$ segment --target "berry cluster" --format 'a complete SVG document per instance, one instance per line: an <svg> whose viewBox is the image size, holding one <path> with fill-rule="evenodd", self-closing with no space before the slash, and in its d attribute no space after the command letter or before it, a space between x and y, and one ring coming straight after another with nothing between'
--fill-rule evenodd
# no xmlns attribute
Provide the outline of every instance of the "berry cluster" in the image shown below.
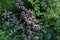
<svg viewBox="0 0 60 40"><path fill-rule="evenodd" d="M37 19L36 21L36 17L32 15L32 14L29 10L25 8L22 1L17 1L15 4L15 6L21 10L21 16L25 22L26 26L27 30L28 28L27 32L28 36L28 40L31 40L31 37L30 37L33 31L39 31L41 29L40 24L39 26ZM38 38L39 37L35 36L34 40L38 40Z"/></svg>

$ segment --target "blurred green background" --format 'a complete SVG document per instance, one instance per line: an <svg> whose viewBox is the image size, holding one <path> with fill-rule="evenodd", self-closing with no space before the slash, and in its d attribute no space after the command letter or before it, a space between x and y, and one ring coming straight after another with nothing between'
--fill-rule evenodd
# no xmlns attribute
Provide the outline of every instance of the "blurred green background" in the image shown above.
<svg viewBox="0 0 60 40"><path fill-rule="evenodd" d="M28 9L29 9L29 10L32 14L32 15L36 16L37 20L38 20L40 25L45 26L43 27L45 28L40 31L39 40L60 40L60 0L21 0L24 2L24 6ZM19 18L19 14L20 14L17 8L14 7L14 5L16 1L17 0L0 0L0 40L26 40L26 34L22 33L24 34L20 35L20 36L13 33L14 34L10 35L11 30L15 29L14 28L14 26L23 27L24 27L24 26L23 22L24 23L21 18L20 16ZM6 20L4 17L4 16L8 14L4 13L4 9L5 9L10 12L11 10L12 14L14 14L16 18L20 23L17 25L16 22L14 22L7 18ZM20 38L21 35L22 38ZM33 36L32 39L33 40ZM14 16L13 15L13 17L14 17ZM13 18L12 17L12 19L13 19ZM25 29L26 28L24 28L24 29Z"/></svg>

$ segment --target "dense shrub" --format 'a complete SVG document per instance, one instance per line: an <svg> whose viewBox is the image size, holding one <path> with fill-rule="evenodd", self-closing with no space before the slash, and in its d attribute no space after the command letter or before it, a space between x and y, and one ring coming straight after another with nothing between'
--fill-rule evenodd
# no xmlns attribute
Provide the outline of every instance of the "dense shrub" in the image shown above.
<svg viewBox="0 0 60 40"><path fill-rule="evenodd" d="M39 40L60 40L60 0L22 0L24 4L24 7L28 9L32 14L33 15L35 16L39 23L39 24L43 26L44 27L40 30L39 35ZM0 40L27 40L26 37L27 37L26 32L25 26L26 26L24 23L24 21L20 15L20 9L18 8L14 5L16 2L16 0L0 0ZM24 30L24 33L23 31L21 35L17 35L19 34L15 32L18 31L15 29L19 28L22 27L20 28ZM32 35L32 40L33 40L34 35ZM19 1L20 0L18 0L18 1ZM37 33L38 33L38 32L37 31Z"/></svg>

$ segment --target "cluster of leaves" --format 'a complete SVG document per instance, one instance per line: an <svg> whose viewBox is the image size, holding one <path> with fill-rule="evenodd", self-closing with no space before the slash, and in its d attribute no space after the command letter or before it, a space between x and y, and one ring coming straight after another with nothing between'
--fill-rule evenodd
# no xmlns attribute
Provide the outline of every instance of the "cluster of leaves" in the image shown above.
<svg viewBox="0 0 60 40"><path fill-rule="evenodd" d="M60 40L60 17L59 19L60 15L60 0L23 0L24 4L24 5L28 10L29 8L29 10L32 14L32 15L36 16L37 20L39 21L40 25L43 25L44 27L45 28L40 31L44 33L40 33L40 37L39 35L40 39L38 40ZM23 21L21 23L22 18L21 20L20 15L17 8L17 11L15 7L14 9L14 3L17 1L15 0L0 0L0 40L20 40L19 36L20 37L21 36L15 35L12 34L11 36L10 31L14 29L15 26L21 27L24 26ZM20 22L17 26L17 23L15 22L17 22L14 18L8 19L3 18L8 15L11 16L11 14L9 14L7 13L11 13L10 11L12 11L12 13L12 15L14 15L16 16L12 16L18 18L16 19ZM6 11L4 14L4 9L10 10L9 11L10 12L6 13ZM22 36L27 37L25 35ZM44 35L43 36L43 34L44 34Z"/></svg>
<svg viewBox="0 0 60 40"><path fill-rule="evenodd" d="M17 1L15 0L0 0L0 40L20 40L20 37L23 37L15 34L17 33L13 32L17 30L15 29L21 27L24 25L22 19L19 18L22 18L19 16L21 15L17 13L18 11L17 9L17 12L15 8L14 7L14 3ZM22 22L21 23L21 21L22 21Z"/></svg>
<svg viewBox="0 0 60 40"><path fill-rule="evenodd" d="M60 1L58 0L28 0L28 2L30 2L33 8L34 9L29 8L29 9L32 13L32 14L36 16L38 21L41 23L39 24L45 25L43 26L47 29L42 29L44 32L44 34L46 30L46 35L45 36L46 38L44 39L49 40L49 39L47 39L49 36L50 35L52 35L52 39L50 39L51 40L53 39L53 40L57 40L55 39L60 40L60 35L59 34L60 32L57 31L60 31L60 25L59 27L60 21L58 20L60 20L59 16L60 18L60 7L59 9L60 5ZM29 7L29 6L28 5L28 7Z"/></svg>

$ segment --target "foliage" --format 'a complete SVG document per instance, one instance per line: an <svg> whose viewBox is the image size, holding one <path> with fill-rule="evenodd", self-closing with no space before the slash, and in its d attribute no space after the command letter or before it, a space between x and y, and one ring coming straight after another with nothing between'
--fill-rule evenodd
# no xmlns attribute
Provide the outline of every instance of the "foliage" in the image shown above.
<svg viewBox="0 0 60 40"><path fill-rule="evenodd" d="M29 9L29 10L32 14L33 15L36 16L37 20L38 20L40 25L44 26L44 28L40 31L41 33L40 33L39 40L60 40L60 0L23 0L24 3L24 6L28 9ZM18 27L24 27L25 25L23 24L25 22L22 19L19 12L18 12L18 9L16 10L16 8L14 7L14 4L16 2L16 0L0 0L0 40L13 40L14 39L14 40L19 40L19 38L20 36L13 33L10 35L10 32L11 30L16 29L14 27L18 26ZM9 15L10 19L6 19L4 18L6 16ZM26 35L25 34L22 35L22 37L24 37L25 39L26 40ZM6 9L8 11L7 13L6 12L4 12L4 9ZM17 20L15 21L13 17L15 17ZM16 22L18 21L18 22L21 22L17 25L17 23ZM12 12L12 14L10 14ZM11 18L10 16L12 16ZM33 37L33 35L32 36ZM43 36L43 35L45 35ZM8 14L9 13L9 14ZM13 15L13 16L12 16ZM15 30L16 31L16 30ZM14 35L13 34L14 34Z"/></svg>

